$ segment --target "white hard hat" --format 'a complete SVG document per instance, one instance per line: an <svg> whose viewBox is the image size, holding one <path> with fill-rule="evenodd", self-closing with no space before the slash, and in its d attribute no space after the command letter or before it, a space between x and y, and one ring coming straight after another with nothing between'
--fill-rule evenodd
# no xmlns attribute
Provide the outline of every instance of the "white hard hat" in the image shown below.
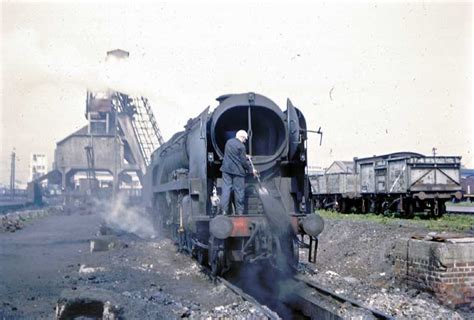
<svg viewBox="0 0 474 320"><path fill-rule="evenodd" d="M244 130L239 130L238 132L237 130L236 137L236 138L240 138L241 137L246 139L246 140L248 139L248 135L246 131Z"/></svg>

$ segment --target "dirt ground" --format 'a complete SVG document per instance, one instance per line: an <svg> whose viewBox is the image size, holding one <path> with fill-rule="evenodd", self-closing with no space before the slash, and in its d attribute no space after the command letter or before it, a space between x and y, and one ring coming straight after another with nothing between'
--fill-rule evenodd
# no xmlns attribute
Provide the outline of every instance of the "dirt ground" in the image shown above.
<svg viewBox="0 0 474 320"><path fill-rule="evenodd" d="M58 301L65 305L77 305L81 303L110 301L116 314L128 319L168 319L185 317L202 318L230 317L253 318L262 316L253 305L243 301L223 285L215 284L204 275L197 264L187 256L177 253L175 248L169 240L160 238L150 239L141 239L129 233L109 235L107 239L113 239L114 247L106 251L90 252L90 239L95 239L103 218L98 214L82 214L74 213L69 215L63 214L34 220L15 232L0 233L1 250L0 255L0 319L49 319L54 318Z"/></svg>
<svg viewBox="0 0 474 320"><path fill-rule="evenodd" d="M185 255L177 253L172 241L158 237L142 239L130 233L118 232L102 227L103 219L97 211L90 214L87 210L41 217L25 223L22 229L11 232L0 232L0 319L50 319L54 317L58 301L61 306L111 301L111 311L128 319L224 318L235 319L254 319L262 317L256 307L244 301L222 285L214 284L200 269L196 262ZM454 311L442 306L429 294L395 283L389 258L396 239L409 237L415 233L425 233L423 229L412 227L409 223L384 225L371 222L330 219L326 219L325 231L321 234L316 265L304 264L316 272L305 274L311 279L330 288L337 293L348 296L400 319L471 319L473 314L460 310ZM90 239L96 239L100 229L102 234L100 239L105 239L114 246L106 251L90 252ZM301 251L301 261L306 261L305 251Z"/></svg>
<svg viewBox="0 0 474 320"><path fill-rule="evenodd" d="M331 288L337 293L362 301L367 305L392 315L398 319L472 319L474 315L467 310L460 310L454 311L439 304L432 295L396 283L392 270L391 256L397 239L410 237L415 234L426 234L428 230L418 227L412 226L408 220L401 223L383 224L367 221L355 221L339 219L325 219L325 229L320 236L318 253L316 265L310 267L315 268L316 275L306 275L313 280ZM302 252L300 259L306 261L306 255Z"/></svg>

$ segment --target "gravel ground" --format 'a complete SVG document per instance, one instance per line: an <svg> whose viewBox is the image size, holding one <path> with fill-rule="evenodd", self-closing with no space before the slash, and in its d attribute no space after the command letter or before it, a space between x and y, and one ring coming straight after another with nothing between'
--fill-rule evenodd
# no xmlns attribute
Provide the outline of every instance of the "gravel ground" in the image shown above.
<svg viewBox="0 0 474 320"><path fill-rule="evenodd" d="M384 225L368 221L358 221L331 219L325 219L325 231L320 236L317 262L315 267L316 274L306 274L310 279L327 287L340 294L362 302L371 307L377 309L400 319L473 319L473 314L463 310L454 311L439 304L433 296L427 293L395 283L390 256L394 248L395 241L400 238L409 238L414 234L423 234L429 231L418 227L412 227L409 223ZM305 252L301 251L301 261L307 261Z"/></svg>
<svg viewBox="0 0 474 320"><path fill-rule="evenodd" d="M179 318L206 319L260 319L264 316L250 303L246 302L222 285L216 285L203 274L196 262L185 255L177 253L175 247L170 240L157 237L142 239L130 233L110 232L109 228L101 227L103 220L94 210L78 210L63 214L27 216L23 229L5 229L0 234L0 267L2 274L0 285L0 318L51 319L58 310L69 304L98 301L111 304L107 308L126 318L161 319ZM396 239L410 237L427 231L407 224L383 225L371 222L327 219L325 230L320 237L318 260L314 267L315 275L307 272L306 276L338 293L355 299L400 319L471 319L473 315L461 310L454 311L439 305L430 294L395 283L390 258ZM97 239L98 230L112 245L110 250L90 252L90 239ZM301 260L306 261L305 252L301 251ZM11 216L16 222L20 217Z"/></svg>
<svg viewBox="0 0 474 320"><path fill-rule="evenodd" d="M2 281L0 281L0 319L52 319L57 311L80 309L89 303L85 309L93 310L94 304L100 303L106 305L109 311L128 319L224 318L243 319L262 318L262 314L250 303L244 301L223 285L215 284L204 275L197 264L188 256L177 253L174 245L168 239L142 239L130 233L107 235L107 240L114 239L111 250L90 252L90 239L96 239L102 220L99 214L87 214L85 209L81 213L59 214L31 221L22 229L15 232L0 233L0 266Z"/></svg>

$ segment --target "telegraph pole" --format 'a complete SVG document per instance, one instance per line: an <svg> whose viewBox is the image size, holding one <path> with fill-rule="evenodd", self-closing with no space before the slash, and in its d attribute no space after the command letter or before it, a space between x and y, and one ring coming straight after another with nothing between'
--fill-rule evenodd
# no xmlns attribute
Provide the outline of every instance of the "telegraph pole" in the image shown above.
<svg viewBox="0 0 474 320"><path fill-rule="evenodd" d="M14 149L11 155L11 166L10 185L10 193L11 199L13 199L15 195L15 171L16 155Z"/></svg>
<svg viewBox="0 0 474 320"><path fill-rule="evenodd" d="M436 156L437 148L435 147L432 148L434 164L435 168L437 166L436 161ZM436 185L437 181L437 171L436 169L432 172L434 172L434 182ZM436 201L435 203L437 203Z"/></svg>
<svg viewBox="0 0 474 320"><path fill-rule="evenodd" d="M113 176L113 192L112 197L113 201L115 201L119 190L118 173L118 146L119 140L117 126L118 128L118 120L117 118L118 114L117 109L119 101L118 102L114 107L114 152L113 159L114 157Z"/></svg>

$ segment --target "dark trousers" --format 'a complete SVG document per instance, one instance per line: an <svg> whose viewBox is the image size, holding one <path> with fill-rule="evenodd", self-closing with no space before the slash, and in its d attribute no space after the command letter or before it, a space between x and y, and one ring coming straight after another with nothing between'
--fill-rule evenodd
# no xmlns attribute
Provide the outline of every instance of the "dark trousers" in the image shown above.
<svg viewBox="0 0 474 320"><path fill-rule="evenodd" d="M237 214L243 214L244 208L245 186L245 177L236 175L234 175L223 172L222 174L223 182L222 192L221 199L221 203L222 211L229 214L229 203L230 199L231 191L234 191L234 195L236 211Z"/></svg>

